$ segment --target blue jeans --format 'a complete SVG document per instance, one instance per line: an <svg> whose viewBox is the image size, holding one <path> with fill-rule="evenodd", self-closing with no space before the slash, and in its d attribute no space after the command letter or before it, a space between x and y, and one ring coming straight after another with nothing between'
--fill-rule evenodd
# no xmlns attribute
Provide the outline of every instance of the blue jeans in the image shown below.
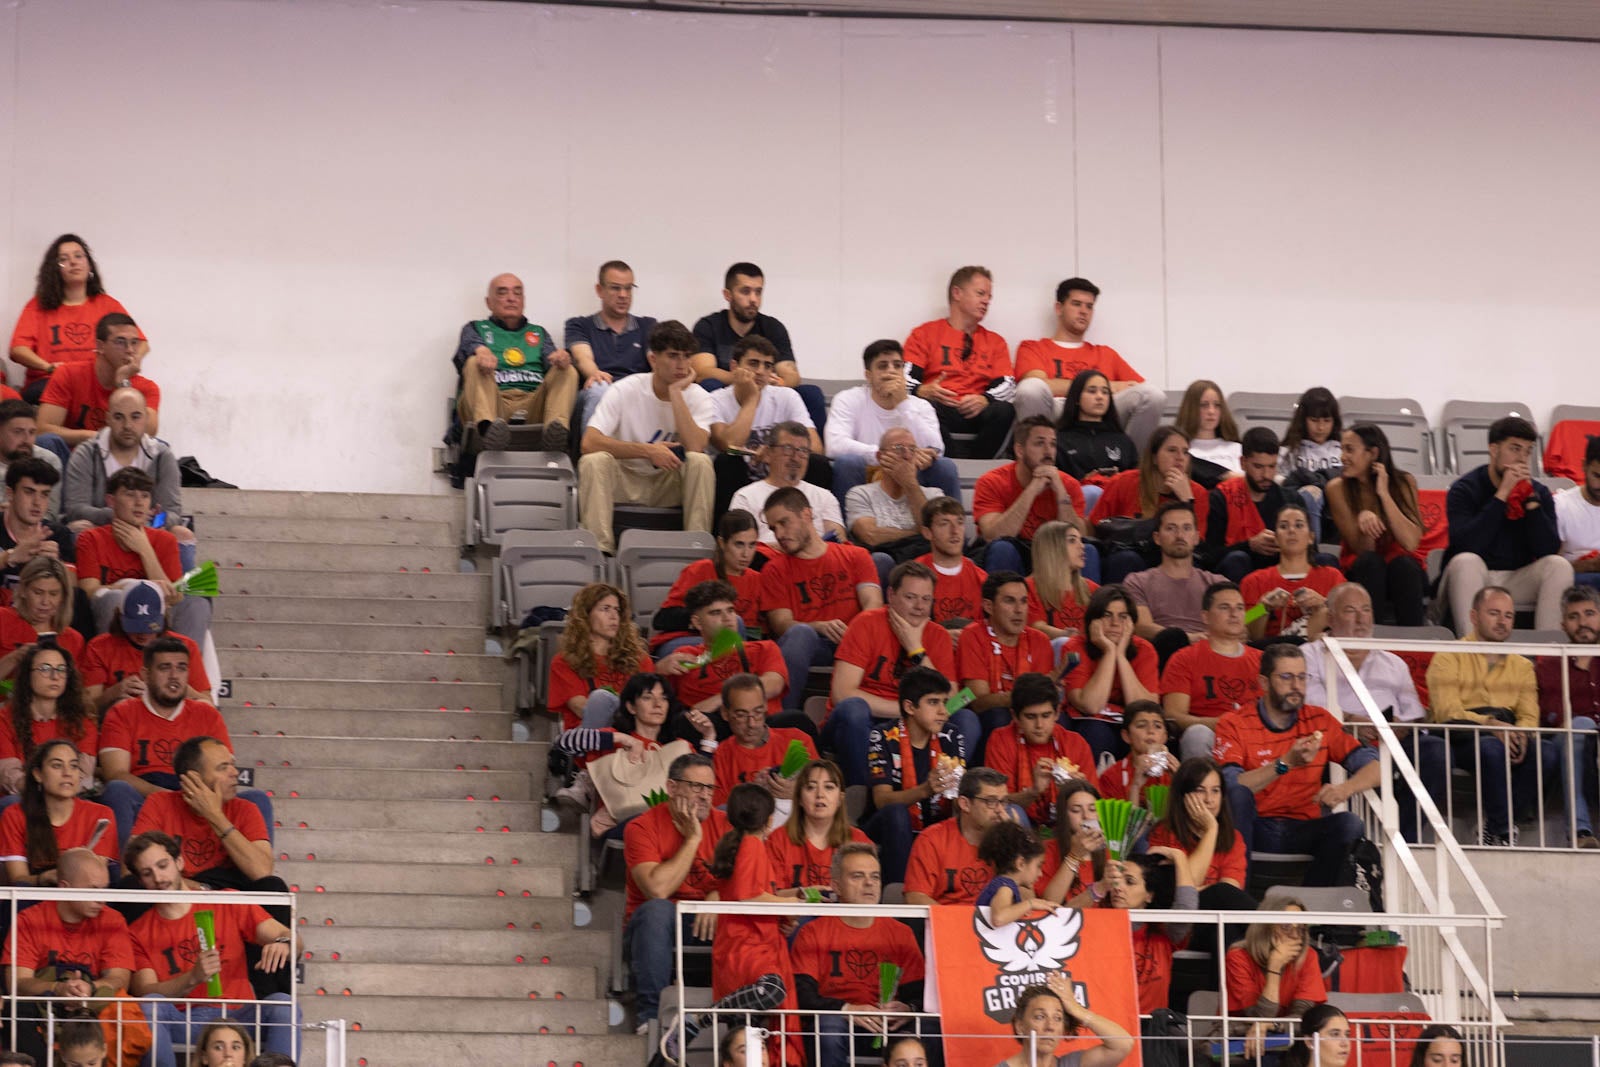
<svg viewBox="0 0 1600 1067"><path fill-rule="evenodd" d="M99 802L110 808L114 814L119 844L119 854L131 836L133 827L145 797L129 783L118 779L106 783ZM261 813L269 835L269 842L273 837L274 818L271 798L261 789L240 789L237 796L255 805ZM177 780L170 775L144 776L163 788L177 789ZM200 872L187 872L191 876Z"/></svg>
<svg viewBox="0 0 1600 1067"><path fill-rule="evenodd" d="M1113 551L1107 556L1101 569L1103 577L1098 580L1102 585L1120 583L1130 574L1150 568L1151 564L1138 552L1126 548Z"/></svg>
<svg viewBox="0 0 1600 1067"><path fill-rule="evenodd" d="M876 723L889 724L898 721L898 717L875 718L868 703L858 696L838 701L829 715L820 736L823 747L835 753L847 785L869 785L867 750L870 734ZM968 708L963 708L950 715L949 727L959 738L967 764L975 766L975 754L983 732L977 715Z"/></svg>
<svg viewBox="0 0 1600 1067"><path fill-rule="evenodd" d="M1411 735L1402 742L1420 777L1426 790L1442 813L1446 811L1449 794L1449 776L1448 747L1446 741L1436 733L1414 729ZM1397 774L1395 781L1401 833L1407 842L1416 843L1421 840L1421 822L1418 802L1413 792Z"/></svg>
<svg viewBox="0 0 1600 1067"><path fill-rule="evenodd" d="M52 433L36 435L35 444L50 451L60 458L62 470L64 471L70 457L70 447L60 435Z"/></svg>
<svg viewBox="0 0 1600 1067"><path fill-rule="evenodd" d="M277 992L266 999L274 1003L259 1005L210 1006L193 1002L187 1018L181 1006L156 993L144 998L143 1011L152 1024L153 1044L150 1056L153 1067L175 1067L174 1047L178 1044L192 1045L199 1037L206 1024L225 1018L243 1024L255 1040L259 1012L259 1050L293 1056L293 1045L298 1013L292 1013L289 995Z"/></svg>
<svg viewBox="0 0 1600 1067"><path fill-rule="evenodd" d="M1120 759L1128 753L1128 744L1122 740L1120 726L1107 720L1095 718L1064 717L1061 722L1069 729L1079 734L1088 743L1098 762L1103 754L1108 753L1115 759Z"/></svg>
<svg viewBox="0 0 1600 1067"><path fill-rule="evenodd" d="M892 804L873 812L863 820L861 828L878 847L884 885L903 882L914 836L908 807L904 804ZM829 1063L844 1061L824 1060Z"/></svg>
<svg viewBox="0 0 1600 1067"><path fill-rule="evenodd" d="M625 951L629 953L636 992L636 1018L641 1024L657 1017L661 992L673 979L675 925L682 921L684 945L705 945L709 943L691 937L691 917L678 918L675 901L670 899L653 899L642 902L624 928Z"/></svg>
<svg viewBox="0 0 1600 1067"><path fill-rule="evenodd" d="M1310 491L1309 487L1303 487L1298 492L1307 511L1308 525L1313 536L1314 545L1322 542L1322 520L1324 504L1322 493Z"/></svg>
<svg viewBox="0 0 1600 1067"><path fill-rule="evenodd" d="M836 646L822 636L807 623L795 623L776 640L790 678L783 705L786 709L794 710L803 707L806 686L811 667L828 665L833 662Z"/></svg>
<svg viewBox="0 0 1600 1067"><path fill-rule="evenodd" d="M1531 815L1536 808L1540 776L1538 766L1542 763L1543 780L1562 773L1562 759L1558 758L1559 746L1555 738L1547 736L1537 744L1537 757L1531 749L1520 763L1509 763L1506 749L1496 732L1487 729L1475 731L1451 731L1450 744L1453 758L1476 779L1481 797L1484 831L1503 837L1508 836L1513 817ZM1508 781L1510 802L1508 806Z"/></svg>
<svg viewBox="0 0 1600 1067"><path fill-rule="evenodd" d="M620 702L618 695L602 689L592 692L585 702L580 724L582 728L601 729L610 729Z"/></svg>
<svg viewBox="0 0 1600 1067"><path fill-rule="evenodd" d="M1031 574L1031 545L1016 538L1000 538L988 545L984 568L990 574L1006 571L1011 571L1025 576ZM1095 544L1084 543L1085 559L1083 576L1099 585L1102 570L1099 549Z"/></svg>
<svg viewBox="0 0 1600 1067"><path fill-rule="evenodd" d="M869 458L864 456L847 456L833 460L833 490L843 508L845 499L850 489L865 483ZM962 500L960 481L956 467L951 460L941 457L919 474L918 481L921 485L939 488L945 495L957 500Z"/></svg>
<svg viewBox="0 0 1600 1067"><path fill-rule="evenodd" d="M1227 795L1236 829L1245 842L1247 852L1306 853L1314 856L1303 883L1309 886L1326 886L1335 884L1345 855L1352 844L1362 836L1362 822L1351 812L1339 812L1307 820L1275 817L1257 818L1254 795L1248 788L1235 784L1227 787Z"/></svg>
<svg viewBox="0 0 1600 1067"><path fill-rule="evenodd" d="M1575 775L1573 780L1566 782L1566 794L1578 831L1593 831L1585 784L1588 772L1596 768L1597 725L1594 719L1587 717L1575 717L1572 721L1575 737L1573 758ZM1565 781L1567 768L1565 754L1561 752L1560 772Z"/></svg>

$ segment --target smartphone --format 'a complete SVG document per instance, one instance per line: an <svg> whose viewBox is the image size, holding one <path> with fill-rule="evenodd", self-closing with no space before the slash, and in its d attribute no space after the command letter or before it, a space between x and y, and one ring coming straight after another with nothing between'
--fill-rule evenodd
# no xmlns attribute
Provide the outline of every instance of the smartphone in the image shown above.
<svg viewBox="0 0 1600 1067"><path fill-rule="evenodd" d="M57 633L53 632L42 632L37 635L36 647L43 649L59 649Z"/></svg>
<svg viewBox="0 0 1600 1067"><path fill-rule="evenodd" d="M151 517L148 524L150 528L161 529L166 525L167 519L167 513L164 511L157 513Z"/></svg>

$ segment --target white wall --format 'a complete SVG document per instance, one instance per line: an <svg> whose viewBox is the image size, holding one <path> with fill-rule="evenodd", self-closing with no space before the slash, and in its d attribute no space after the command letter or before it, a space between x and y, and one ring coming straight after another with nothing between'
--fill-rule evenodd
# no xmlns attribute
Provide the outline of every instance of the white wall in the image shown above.
<svg viewBox="0 0 1600 1067"><path fill-rule="evenodd" d="M428 492L454 337L495 271L515 269L528 285L530 317L551 327L592 306L593 267L616 255L635 265L640 312L690 321L718 305L722 269L751 258L767 269L768 309L790 325L805 374L854 377L863 345L941 313L943 279L962 262L987 263L998 278L990 324L1015 342L1048 331L1053 283L1081 271L1106 288L1095 332L1161 385L1214 376L1226 387L1417 395L1434 411L1448 396L1570 403L1597 336L1600 53L1585 44L1030 24L751 18L500 4L293 0L57 0L0 9L0 120L0 194L11 240L0 265L0 317L21 309L44 246L65 229L89 238L112 288L154 340L148 371L164 388L163 434L218 475L251 487Z"/></svg>

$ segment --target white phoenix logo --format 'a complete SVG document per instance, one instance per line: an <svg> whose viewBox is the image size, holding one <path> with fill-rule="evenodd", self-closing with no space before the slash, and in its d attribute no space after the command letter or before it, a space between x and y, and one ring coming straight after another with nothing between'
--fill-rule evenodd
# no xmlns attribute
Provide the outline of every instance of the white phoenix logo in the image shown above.
<svg viewBox="0 0 1600 1067"><path fill-rule="evenodd" d="M1083 916L1077 909L1062 907L1041 918L1021 920L997 929L989 924L986 909L975 909L973 924L985 956L1007 973L1060 970L1078 951Z"/></svg>

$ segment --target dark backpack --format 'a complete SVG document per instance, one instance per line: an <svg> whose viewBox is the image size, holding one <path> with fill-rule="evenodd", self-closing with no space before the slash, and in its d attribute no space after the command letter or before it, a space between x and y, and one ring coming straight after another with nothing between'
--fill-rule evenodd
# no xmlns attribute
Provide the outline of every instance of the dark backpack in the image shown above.
<svg viewBox="0 0 1600 1067"><path fill-rule="evenodd" d="M1188 1017L1183 1013L1165 1007L1157 1009L1141 1023L1141 1050L1144 1067L1186 1067L1190 1059L1185 1041L1190 1037Z"/></svg>
<svg viewBox="0 0 1600 1067"><path fill-rule="evenodd" d="M1345 857L1335 884L1351 886L1368 893L1372 911L1380 914L1384 909L1383 885L1384 875L1381 852L1373 841L1363 836L1351 846Z"/></svg>

